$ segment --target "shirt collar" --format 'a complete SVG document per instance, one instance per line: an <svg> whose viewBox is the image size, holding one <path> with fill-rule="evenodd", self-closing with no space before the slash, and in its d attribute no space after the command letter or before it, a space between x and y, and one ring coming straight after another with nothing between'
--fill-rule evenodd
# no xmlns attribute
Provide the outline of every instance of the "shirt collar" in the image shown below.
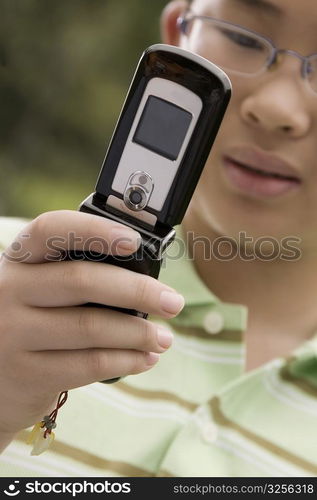
<svg viewBox="0 0 317 500"><path fill-rule="evenodd" d="M246 329L247 323L247 308L245 305L228 303L223 302L207 288L199 276L194 266L193 261L189 254L185 243L181 226L177 226L175 241L168 250L161 269L160 280L176 290L184 296L185 300L185 306L181 313L171 321L175 324L181 325L185 327L195 327L202 328L208 334L218 334L229 331L242 332Z"/></svg>
<svg viewBox="0 0 317 500"><path fill-rule="evenodd" d="M317 398L317 331L314 336L295 349L289 357L285 361L281 369L281 375L284 380L293 384L294 384L304 391Z"/></svg>
<svg viewBox="0 0 317 500"><path fill-rule="evenodd" d="M181 227L177 226L175 242L167 253L160 276L160 280L173 288L183 295L185 299L185 306L178 316L170 320L179 332L204 338L209 338L214 340L239 342L243 342L243 333L247 327L247 315L248 311L246 305L227 303L222 301L208 289L199 276L187 251ZM284 360L281 371L281 375L284 379L315 395L317 394L317 332L313 337L294 350L290 357Z"/></svg>

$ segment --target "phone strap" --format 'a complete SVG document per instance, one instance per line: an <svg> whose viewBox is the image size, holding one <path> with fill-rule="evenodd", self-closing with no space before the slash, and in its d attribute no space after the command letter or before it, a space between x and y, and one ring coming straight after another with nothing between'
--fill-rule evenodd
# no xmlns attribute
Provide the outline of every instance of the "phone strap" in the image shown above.
<svg viewBox="0 0 317 500"><path fill-rule="evenodd" d="M36 423L33 428L27 440L27 444L33 445L30 455L39 455L48 449L50 445L53 441L55 437L55 434L52 430L57 427L56 420L59 409L63 406L66 401L68 397L68 391L63 391L65 392L61 392L58 398L57 404L55 408L50 414L43 417L42 421Z"/></svg>

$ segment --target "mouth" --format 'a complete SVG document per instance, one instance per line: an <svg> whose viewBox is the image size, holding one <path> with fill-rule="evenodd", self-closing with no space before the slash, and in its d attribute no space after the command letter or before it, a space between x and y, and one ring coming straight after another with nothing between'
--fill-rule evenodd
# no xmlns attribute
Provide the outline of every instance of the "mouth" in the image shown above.
<svg viewBox="0 0 317 500"><path fill-rule="evenodd" d="M250 150L246 151L241 151L235 155L229 156L225 155L223 158L223 163L227 181L236 189L250 195L263 198L280 196L299 187L302 182L300 178L290 166L276 157L271 156L255 152Z"/></svg>

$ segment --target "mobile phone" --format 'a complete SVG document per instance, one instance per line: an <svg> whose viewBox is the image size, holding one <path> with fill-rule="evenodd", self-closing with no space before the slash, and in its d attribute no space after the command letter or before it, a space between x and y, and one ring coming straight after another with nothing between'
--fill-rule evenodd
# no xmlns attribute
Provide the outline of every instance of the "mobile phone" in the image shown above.
<svg viewBox="0 0 317 500"><path fill-rule="evenodd" d="M175 237L174 226L181 222L200 176L221 123L231 95L231 83L226 74L214 64L202 57L179 47L162 44L155 44L146 49L140 59L102 165L94 192L83 201L79 209L122 223L138 231L143 241L137 252L128 258L97 255L93 252L85 252L84 258L112 263L157 278L165 252ZM146 312L115 308L121 311L146 318ZM112 382L119 379L112 379L104 382ZM77 257L71 251L71 258ZM95 307L100 304L87 304Z"/></svg>

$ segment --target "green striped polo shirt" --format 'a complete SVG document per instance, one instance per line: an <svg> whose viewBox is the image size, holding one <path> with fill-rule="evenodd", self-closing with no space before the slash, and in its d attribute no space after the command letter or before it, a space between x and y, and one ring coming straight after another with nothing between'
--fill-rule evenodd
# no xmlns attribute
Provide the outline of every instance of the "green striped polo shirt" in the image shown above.
<svg viewBox="0 0 317 500"><path fill-rule="evenodd" d="M247 320L246 306L222 302L207 289L196 273L191 260L178 249L175 255L170 254L161 272L160 279L177 289L186 299L185 307L178 317L162 323L174 331L175 339L173 345L154 368L144 373L127 377L112 385L97 383L70 391L67 403L62 407L58 415L55 441L49 450L38 456L30 456L30 447L25 442L31 429L21 431L0 457L0 476L67 476L71 477L94 476L205 476L230 477L253 476L278 477L317 476L317 334L304 343L286 358L277 358L252 371L244 372L245 348L243 338ZM0 218L0 243L3 249L23 225L23 220Z"/></svg>

